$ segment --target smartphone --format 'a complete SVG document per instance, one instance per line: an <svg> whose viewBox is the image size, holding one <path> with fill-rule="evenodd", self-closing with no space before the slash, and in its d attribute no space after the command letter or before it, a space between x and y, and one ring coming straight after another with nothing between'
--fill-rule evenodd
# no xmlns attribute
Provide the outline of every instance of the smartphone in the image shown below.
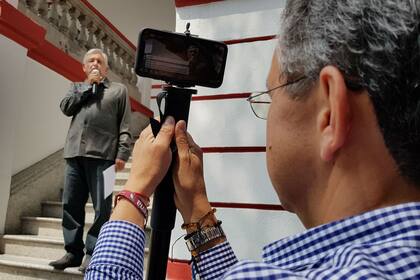
<svg viewBox="0 0 420 280"><path fill-rule="evenodd" d="M220 87L223 81L225 67L228 49L226 43L204 39L181 33L175 33L147 28L140 32L139 37L136 57L135 70L138 75L164 81L170 84L183 87L201 86L215 88Z"/></svg>

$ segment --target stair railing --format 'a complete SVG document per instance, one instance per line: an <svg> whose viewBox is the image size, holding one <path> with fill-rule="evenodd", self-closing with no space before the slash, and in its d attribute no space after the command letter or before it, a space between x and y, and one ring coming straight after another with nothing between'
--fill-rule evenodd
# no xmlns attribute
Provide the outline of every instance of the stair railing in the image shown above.
<svg viewBox="0 0 420 280"><path fill-rule="evenodd" d="M46 29L46 39L53 44L77 60L81 61L86 51L92 48L101 48L108 55L109 71L109 76L111 80L124 83L128 88L130 96L141 101L141 95L137 85L137 76L134 71L134 64L136 47L126 38L104 17L92 6L85 0L19 0L18 7L20 11Z"/></svg>

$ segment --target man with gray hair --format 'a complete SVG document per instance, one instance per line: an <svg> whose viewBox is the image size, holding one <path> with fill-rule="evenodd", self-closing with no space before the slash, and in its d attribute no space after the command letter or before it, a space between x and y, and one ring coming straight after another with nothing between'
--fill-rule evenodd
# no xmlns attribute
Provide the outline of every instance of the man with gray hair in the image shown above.
<svg viewBox="0 0 420 280"><path fill-rule="evenodd" d="M106 53L99 49L90 49L83 58L83 70L88 78L83 82L77 82L72 84L67 94L60 103L60 108L65 115L72 118L64 149L64 157L66 161L63 198L63 217L62 224L66 254L60 259L49 264L56 269L64 269L68 267L80 266L79 270L84 272L89 262L95 246L100 229L109 218L112 206L112 194L104 198L104 186L103 171L114 164L116 171L122 170L130 155L131 141L131 134L129 128L131 109L127 89L123 84L112 82L107 79L108 65ZM87 233L86 244L83 243L83 233L85 222L85 206L90 193L95 211L94 222ZM82 266L81 263L86 252L86 256Z"/></svg>
<svg viewBox="0 0 420 280"><path fill-rule="evenodd" d="M182 121L175 124L173 118L168 118L155 139L150 128L143 131L133 150L133 165L126 189L146 197L152 194L171 163L170 143L174 136L177 146L177 162L174 169L175 203L182 216L187 234L185 239L192 256L194 279L245 279L420 279L420 5L420 0L288 0L285 8L278 44L274 54L267 82L268 90L250 95L248 100L256 116L267 120L267 164L269 176L283 208L296 214L309 230L274 242L263 248L262 261L238 261L207 199L203 173L202 152L186 131L186 124ZM100 242L88 270L87 279L100 278L110 271L118 273L116 279L142 279L143 254L136 258L144 245L144 215L126 200L121 199L114 209L111 221L104 225L99 238ZM124 254L107 250L126 240L130 245ZM249 225L243 225L244 235ZM122 269L119 263L127 263ZM128 264L138 264L138 268Z"/></svg>

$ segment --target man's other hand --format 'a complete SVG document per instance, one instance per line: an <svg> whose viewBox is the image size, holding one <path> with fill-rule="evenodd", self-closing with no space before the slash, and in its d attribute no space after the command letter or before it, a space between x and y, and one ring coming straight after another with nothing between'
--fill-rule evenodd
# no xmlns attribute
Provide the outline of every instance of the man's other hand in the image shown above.
<svg viewBox="0 0 420 280"><path fill-rule="evenodd" d="M115 169L118 173L118 171L122 171L124 169L126 161L125 163L125 161L120 159L116 159L115 162Z"/></svg>
<svg viewBox="0 0 420 280"><path fill-rule="evenodd" d="M194 142L191 136L186 130L186 125L185 121L180 121L176 124L175 133L175 139L178 151L176 161L173 172L173 176L175 188L175 203L183 218L185 223L197 222L201 218L211 209L211 207L207 197L203 174L203 156L201 148Z"/></svg>

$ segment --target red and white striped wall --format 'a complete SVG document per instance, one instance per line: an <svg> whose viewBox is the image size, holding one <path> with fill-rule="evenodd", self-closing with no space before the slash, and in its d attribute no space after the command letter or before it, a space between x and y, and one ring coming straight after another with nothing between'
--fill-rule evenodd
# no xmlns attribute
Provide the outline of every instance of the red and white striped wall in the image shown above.
<svg viewBox="0 0 420 280"><path fill-rule="evenodd" d="M175 0L177 17L176 32L184 32L187 21L191 23L190 32L204 38L223 41L228 45L229 50L223 85L219 89L198 88L198 95L194 97L191 105L189 121L189 130L198 144L204 149L204 169L208 195L213 206L217 208L217 217L223 221L223 227L227 234L228 238L239 258L260 259L262 246L270 242L301 231L303 227L296 216L283 210L273 189L266 170L265 155L265 122L256 118L251 111L246 99L252 91L264 89L279 26L281 12L285 1L273 0L230 0L220 1L198 0ZM190 259L185 244L181 241L174 245L174 259ZM157 112L154 98L160 89L160 82L154 81L152 87L151 107ZM183 233L180 227L182 220L178 215L176 227L172 235L172 243Z"/></svg>

